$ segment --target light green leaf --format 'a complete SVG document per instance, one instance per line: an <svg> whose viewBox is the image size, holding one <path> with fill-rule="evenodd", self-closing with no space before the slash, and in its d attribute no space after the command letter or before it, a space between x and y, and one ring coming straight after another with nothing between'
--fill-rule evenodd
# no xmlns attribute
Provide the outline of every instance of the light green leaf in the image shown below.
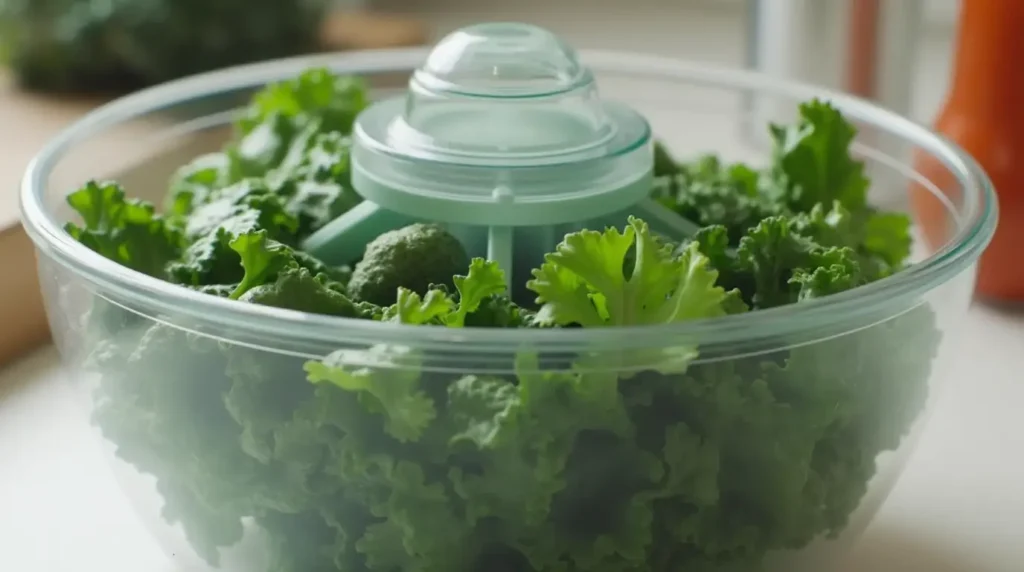
<svg viewBox="0 0 1024 572"><path fill-rule="evenodd" d="M447 318L447 325L451 327L463 327L467 315L477 311L485 300L492 296L503 294L506 290L505 275L496 262L476 258L472 260L466 276L457 276L453 279L455 287L459 293L459 301L457 310Z"/></svg>
<svg viewBox="0 0 1024 572"><path fill-rule="evenodd" d="M539 315L560 325L577 324L585 326L617 326L665 323L724 315L725 290L715 285L718 273L709 267L708 260L694 244L679 257L675 256L671 245L663 244L651 234L645 222L632 218L623 233L613 228L601 233L586 231L570 234L534 273L534 278L527 286L538 294L538 302L543 304ZM635 261L627 276L628 261L626 256L635 250Z"/></svg>
<svg viewBox="0 0 1024 572"><path fill-rule="evenodd" d="M233 299L237 299L254 287L271 281L276 274L286 266L294 261L291 253L291 249L282 244L268 239L266 231L262 230L256 232L237 235L229 244L230 248L240 255L242 265L244 269L244 276L230 296Z"/></svg>
<svg viewBox="0 0 1024 572"><path fill-rule="evenodd" d="M420 371L415 353L405 347L391 346L376 346L366 351L342 350L334 352L321 361L306 362L305 369L309 381L315 384L328 383L343 390L358 393L362 404L370 411L383 415L387 432L397 440L405 442L418 440L426 428L437 416L433 401L419 388Z"/></svg>

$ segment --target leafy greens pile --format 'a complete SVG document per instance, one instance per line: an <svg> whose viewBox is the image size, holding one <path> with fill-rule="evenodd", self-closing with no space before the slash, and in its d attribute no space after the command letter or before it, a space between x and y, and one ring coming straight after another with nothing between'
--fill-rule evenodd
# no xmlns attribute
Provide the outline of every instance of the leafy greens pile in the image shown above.
<svg viewBox="0 0 1024 572"><path fill-rule="evenodd" d="M567 356L569 367L543 367L538 353L510 347L503 373L451 374L452 369L426 367L417 349L387 344L342 349L314 361L235 346L141 317L97 297L88 319L89 367L99 374L94 419L123 460L156 477L167 521L181 524L196 552L213 564L254 525L264 534L268 572L362 571L391 572L746 572L757 569L767 554L840 533L865 495L881 453L897 448L922 408L938 336L929 307L917 304L835 325L814 343L740 358L713 347L678 347ZM676 242L653 234L642 220L630 219L621 227L570 233L541 263L527 286L536 300L515 300L506 292L504 270L485 260L468 258L457 241L434 224L415 225L380 236L354 268L332 267L296 249L304 237L360 201L349 182L348 133L368 97L360 81L313 70L257 94L227 147L184 166L172 180L164 214L110 182L90 182L68 198L82 220L67 227L76 240L135 271L214 295L251 303L342 317L435 327L564 328L665 324L755 311L827 296L884 278L902 268L911 251L907 218L869 208L864 167L849 154L854 130L828 102L807 101L793 126L771 126L775 152L768 168L724 164L712 156L681 164L659 146L654 198L704 227L696 236Z"/></svg>

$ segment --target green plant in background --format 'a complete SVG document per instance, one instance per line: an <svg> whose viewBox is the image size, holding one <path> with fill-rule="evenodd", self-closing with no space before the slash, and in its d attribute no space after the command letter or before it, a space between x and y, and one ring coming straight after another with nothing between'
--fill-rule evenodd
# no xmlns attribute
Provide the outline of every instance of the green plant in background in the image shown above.
<svg viewBox="0 0 1024 572"><path fill-rule="evenodd" d="M124 91L222 67L310 52L318 48L320 26L328 1L321 0L0 0L0 54L23 85L38 90L86 92Z"/></svg>
<svg viewBox="0 0 1024 572"><path fill-rule="evenodd" d="M523 347L481 372L456 361L439 368L414 349L395 345L343 348L315 361L235 346L145 320L99 299L90 317L90 366L99 376L94 420L123 460L156 477L167 521L181 524L196 551L211 563L242 538L249 518L265 532L269 572L677 572L752 572L770 551L801 548L815 539L841 532L865 495L881 453L897 448L923 407L939 334L929 307L907 302L825 328L813 343L742 358L701 345L567 355L557 368ZM598 328L676 323L799 304L878 280L902 269L910 248L908 219L868 207L863 166L848 154L854 130L829 103L807 101L793 126L772 126L776 152L768 169L726 164L711 156L681 165L659 146L655 198L704 227L695 237L672 241L653 235L642 220L569 234L536 270L527 286L536 299L512 300L498 265L476 258L454 276L400 260L435 246L439 265L468 263L440 227L414 227L382 238L355 272L328 266L295 248L302 238L359 201L348 180L347 131L367 98L360 83L315 70L258 94L228 147L182 168L172 182L166 215L130 198L114 183L91 183L68 198L83 220L67 227L85 245L136 270L214 295L286 309L425 327Z"/></svg>

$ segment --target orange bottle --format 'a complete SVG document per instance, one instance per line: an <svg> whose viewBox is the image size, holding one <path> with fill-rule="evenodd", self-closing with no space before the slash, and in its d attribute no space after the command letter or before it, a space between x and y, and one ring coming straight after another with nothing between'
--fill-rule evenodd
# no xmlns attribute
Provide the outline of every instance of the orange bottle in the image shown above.
<svg viewBox="0 0 1024 572"><path fill-rule="evenodd" d="M1024 0L962 0L951 88L944 106L936 120L935 129L960 145L978 161L992 180L999 200L1000 220L994 239L980 261L977 291L984 298L1005 301L1024 301L1024 39L1020 35L1024 27ZM915 189L910 196L928 241L942 243L942 226L949 217L938 201ZM942 188L951 188L950 173L933 161L919 160L917 170Z"/></svg>

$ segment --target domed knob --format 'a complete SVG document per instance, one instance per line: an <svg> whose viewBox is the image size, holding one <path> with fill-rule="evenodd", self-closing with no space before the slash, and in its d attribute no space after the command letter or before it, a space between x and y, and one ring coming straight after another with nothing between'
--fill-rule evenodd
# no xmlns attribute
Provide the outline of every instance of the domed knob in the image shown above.
<svg viewBox="0 0 1024 572"><path fill-rule="evenodd" d="M426 62L414 75L414 83L428 91L484 97L543 97L567 92L593 83L592 77L586 68L580 64L575 51L551 32L533 25L516 23L488 23L467 27L450 34L439 42L429 55Z"/></svg>
<svg viewBox="0 0 1024 572"><path fill-rule="evenodd" d="M464 157L464 161L491 164L498 157L513 164L523 159L534 164L539 158L559 162L559 156L590 149L597 157L603 154L601 146L613 136L615 128L599 99L593 76L579 61L574 50L548 31L532 25L511 23L492 23L468 27L450 34L437 45L411 79L402 121L395 124L391 134L392 144L424 157L437 152Z"/></svg>

